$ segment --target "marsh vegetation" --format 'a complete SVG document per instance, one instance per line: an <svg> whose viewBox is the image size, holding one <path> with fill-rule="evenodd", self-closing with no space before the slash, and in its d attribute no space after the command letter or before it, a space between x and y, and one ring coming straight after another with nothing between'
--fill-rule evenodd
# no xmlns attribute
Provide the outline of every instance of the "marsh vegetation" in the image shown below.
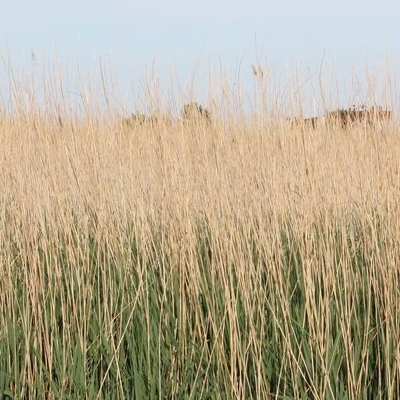
<svg viewBox="0 0 400 400"><path fill-rule="evenodd" d="M66 118L62 120L32 110L8 115L0 119L1 156L0 235L0 395L4 399L341 399L399 399L400 380L400 213L400 135L395 123L382 134L370 127L356 126L349 130L293 129L278 123L267 129L244 119L231 120L231 124L161 123L142 126L146 134L133 134L109 117Z"/></svg>

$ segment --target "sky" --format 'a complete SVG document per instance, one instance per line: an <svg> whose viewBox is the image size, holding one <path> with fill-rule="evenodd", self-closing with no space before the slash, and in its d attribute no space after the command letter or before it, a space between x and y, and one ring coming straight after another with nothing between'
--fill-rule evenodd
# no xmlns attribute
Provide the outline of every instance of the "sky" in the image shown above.
<svg viewBox="0 0 400 400"><path fill-rule="evenodd" d="M67 92L81 97L87 80L95 86L102 86L101 70L106 77L108 97L105 101L125 113L145 109L149 100L146 91L157 90L165 97L165 102L178 109L180 100L195 100L209 105L211 101L217 101L226 87L251 107L256 107L263 93L270 104L281 104L287 113L315 114L320 112L322 101L330 107L346 107L356 103L381 102L396 108L400 100L396 95L400 69L400 2L396 0L338 0L334 1L312 0L281 0L272 2L257 0L220 0L184 1L72 0L59 2L52 0L15 0L4 3L0 17L1 101L10 105L10 72L24 83L24 76L35 75L34 88L40 93L46 69L61 70ZM263 80L253 74L252 66L260 67L263 72ZM298 98L302 106L288 105L292 100L296 105Z"/></svg>

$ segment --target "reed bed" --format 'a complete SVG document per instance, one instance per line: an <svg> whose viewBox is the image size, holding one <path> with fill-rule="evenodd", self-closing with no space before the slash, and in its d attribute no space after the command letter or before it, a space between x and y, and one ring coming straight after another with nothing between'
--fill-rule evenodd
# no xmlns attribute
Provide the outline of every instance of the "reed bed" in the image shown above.
<svg viewBox="0 0 400 400"><path fill-rule="evenodd" d="M217 123L172 123L128 128L109 118L61 119L29 112L1 118L0 265L0 398L10 399L399 399L400 390L400 312L399 269L400 251L400 136L394 124L383 131L358 127L349 130L291 129L283 123L268 128L240 119L228 126Z"/></svg>

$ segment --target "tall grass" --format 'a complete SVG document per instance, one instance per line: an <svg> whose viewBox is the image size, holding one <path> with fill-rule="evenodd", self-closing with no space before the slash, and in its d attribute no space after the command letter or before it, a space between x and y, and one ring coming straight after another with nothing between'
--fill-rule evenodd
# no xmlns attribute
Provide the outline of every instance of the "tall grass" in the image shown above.
<svg viewBox="0 0 400 400"><path fill-rule="evenodd" d="M359 127L346 131L289 129L284 123L266 127L240 118L229 124L185 124L177 120L170 124L128 128L109 116L73 117L41 112L33 106L30 111L7 114L0 120L1 156L0 243L0 396L4 399L111 399L275 399L398 399L400 390L400 294L399 290L400 230L399 210L400 138L395 124L380 132Z"/></svg>

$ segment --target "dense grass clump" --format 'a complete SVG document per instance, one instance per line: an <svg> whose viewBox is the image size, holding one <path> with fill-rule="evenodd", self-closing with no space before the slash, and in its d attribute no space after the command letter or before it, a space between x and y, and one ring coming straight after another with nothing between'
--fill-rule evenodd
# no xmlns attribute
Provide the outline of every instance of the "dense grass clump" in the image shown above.
<svg viewBox="0 0 400 400"><path fill-rule="evenodd" d="M14 398L260 398L265 397L306 398L395 398L399 385L398 362L396 358L398 300L396 257L398 250L386 235L384 222L375 213L368 222L361 214L343 219L319 219L300 231L291 218L280 218L273 229L269 220L258 221L252 227L235 225L230 233L214 236L211 225L204 216L196 219L191 232L177 234L181 226L170 225L167 231L160 220L146 221L147 228L133 224L121 235L102 237L94 230L82 231L76 219L55 241L54 232L30 237L29 242L13 243L7 251L10 263L4 264L2 284L2 321L1 362L3 396ZM263 229L274 233L269 238Z"/></svg>
<svg viewBox="0 0 400 400"><path fill-rule="evenodd" d="M400 298L399 283L400 237L399 206L400 140L395 123L379 128L356 124L348 129L289 127L285 122L268 125L240 118L227 124L210 114L207 121L167 118L148 124L120 124L110 117L53 117L34 111L7 115L0 121L0 136L2 140L0 214L0 398L7 399L357 399L399 399L400 389Z"/></svg>

